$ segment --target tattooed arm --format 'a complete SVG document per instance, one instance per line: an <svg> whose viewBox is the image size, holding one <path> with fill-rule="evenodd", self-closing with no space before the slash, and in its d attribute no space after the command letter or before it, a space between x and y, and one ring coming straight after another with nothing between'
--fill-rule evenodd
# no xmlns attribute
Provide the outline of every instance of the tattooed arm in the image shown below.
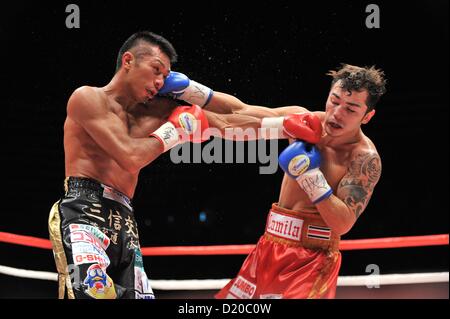
<svg viewBox="0 0 450 319"><path fill-rule="evenodd" d="M341 235L348 232L365 209L372 195L375 186L380 178L381 172L381 160L378 154L372 150L362 152L360 151L353 155L351 159L347 174L343 177L338 186L336 193L337 196L332 195L328 199L321 202L316 205L322 217L329 227Z"/></svg>

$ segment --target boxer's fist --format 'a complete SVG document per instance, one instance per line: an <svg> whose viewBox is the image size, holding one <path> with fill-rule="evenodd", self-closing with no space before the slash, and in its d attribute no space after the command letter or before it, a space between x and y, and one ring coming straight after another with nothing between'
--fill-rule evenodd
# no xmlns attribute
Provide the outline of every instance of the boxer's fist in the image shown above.
<svg viewBox="0 0 450 319"><path fill-rule="evenodd" d="M332 189L328 184L323 174L320 170L320 154L318 150L315 146L300 141L296 141L289 145L279 156L279 165L287 175L296 180L301 187L309 197L311 201L315 204L331 196L332 194Z"/></svg>
<svg viewBox="0 0 450 319"><path fill-rule="evenodd" d="M175 109L169 117L168 119L175 127L180 129L181 134L185 137L190 141L198 143L202 142L208 139L210 137L203 137L203 134L209 126L209 124L206 116L202 109L197 105L191 106L180 106Z"/></svg>
<svg viewBox="0 0 450 319"><path fill-rule="evenodd" d="M289 137L302 140L312 144L316 144L319 142L322 135L322 125L319 117L311 113L305 113L301 114L291 114L284 117L283 126L284 131Z"/></svg>
<svg viewBox="0 0 450 319"><path fill-rule="evenodd" d="M198 105L202 107L208 104L213 95L213 91L209 88L201 84L191 80L185 75L181 73L177 72L171 71L166 79L165 79L163 87L159 90L158 94L164 96L169 96L178 99L183 100L189 103Z"/></svg>
<svg viewBox="0 0 450 319"><path fill-rule="evenodd" d="M209 126L206 116L201 108L197 105L191 106L180 106L174 109L171 115L169 116L168 121L150 135L160 140L164 152L181 142L189 141L196 142L201 142L208 139L208 136L203 136L205 131Z"/></svg>
<svg viewBox="0 0 450 319"><path fill-rule="evenodd" d="M261 128L276 128L278 131L277 137L281 137L299 139L312 144L315 144L319 142L322 134L322 127L321 122L318 116L312 113L296 113L281 117L271 117L263 118L261 124Z"/></svg>

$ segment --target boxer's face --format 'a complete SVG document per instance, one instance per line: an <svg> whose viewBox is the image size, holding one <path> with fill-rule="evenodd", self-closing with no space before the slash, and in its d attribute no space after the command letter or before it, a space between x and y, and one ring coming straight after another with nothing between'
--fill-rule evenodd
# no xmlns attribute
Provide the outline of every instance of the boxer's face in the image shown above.
<svg viewBox="0 0 450 319"><path fill-rule="evenodd" d="M340 86L340 82L338 80L331 89L326 104L326 112L324 128L329 136L341 136L359 129L360 125L368 122L375 112L374 110L366 114L368 108L366 102L368 95L367 89L360 92L354 91L350 92Z"/></svg>
<svg viewBox="0 0 450 319"><path fill-rule="evenodd" d="M127 77L132 96L139 102L144 103L154 98L158 91L163 86L165 78L169 75L170 69L170 60L165 54L161 52L159 48L153 48L153 55L142 55L138 57L132 56L128 62L128 69Z"/></svg>

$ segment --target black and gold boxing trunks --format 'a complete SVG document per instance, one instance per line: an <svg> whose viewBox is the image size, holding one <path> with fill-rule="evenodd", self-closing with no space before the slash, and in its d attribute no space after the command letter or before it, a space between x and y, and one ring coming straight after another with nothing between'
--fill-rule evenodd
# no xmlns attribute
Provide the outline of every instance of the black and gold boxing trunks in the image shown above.
<svg viewBox="0 0 450 319"><path fill-rule="evenodd" d="M153 299L154 295L143 267L143 260L140 247L137 227L130 199L118 191L92 179L76 177L67 177L65 183L65 196L53 205L49 218L49 231L58 273L59 289L59 298L88 298L103 299L126 298L133 299L138 298Z"/></svg>

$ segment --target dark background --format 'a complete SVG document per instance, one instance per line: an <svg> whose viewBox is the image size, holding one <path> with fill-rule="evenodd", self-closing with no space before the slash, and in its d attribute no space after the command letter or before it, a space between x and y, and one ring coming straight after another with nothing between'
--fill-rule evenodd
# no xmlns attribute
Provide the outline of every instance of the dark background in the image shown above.
<svg viewBox="0 0 450 319"><path fill-rule="evenodd" d="M381 29L368 29L365 25L367 1L265 2L243 7L237 2L201 2L182 5L165 2L77 2L81 12L81 29L67 29L65 8L70 2L41 2L2 5L1 112L3 183L0 231L48 238L47 219L52 204L63 194L64 167L63 128L67 98L81 85L105 86L113 76L117 53L125 38L139 30L149 30L164 36L173 44L179 55L179 62L172 68L215 90L235 95L247 103L270 106L301 105L313 110L323 110L331 80L324 74L342 62L359 65L376 65L384 70L388 79L387 93L378 104L376 116L363 130L376 145L383 161L382 177L365 212L344 239L421 235L448 233L448 106L448 1L376 1L381 11ZM280 168L275 175L259 175L259 164L171 164L168 152L142 170L134 201L142 246L233 244L254 244L263 232L266 215L272 202L277 201L282 175ZM342 276L364 274L367 264L378 264L382 273L448 271L448 253L445 247L434 247L343 252ZM229 278L236 274L245 256L145 257L146 269L152 279ZM55 271L51 252L0 243L0 265L37 270ZM0 275L0 296L11 296L11 286L18 296L35 296L26 286L31 282ZM199 221L200 212L206 213L206 222ZM287 141L279 141L280 150L287 145ZM57 291L48 291L48 296L54 296Z"/></svg>

